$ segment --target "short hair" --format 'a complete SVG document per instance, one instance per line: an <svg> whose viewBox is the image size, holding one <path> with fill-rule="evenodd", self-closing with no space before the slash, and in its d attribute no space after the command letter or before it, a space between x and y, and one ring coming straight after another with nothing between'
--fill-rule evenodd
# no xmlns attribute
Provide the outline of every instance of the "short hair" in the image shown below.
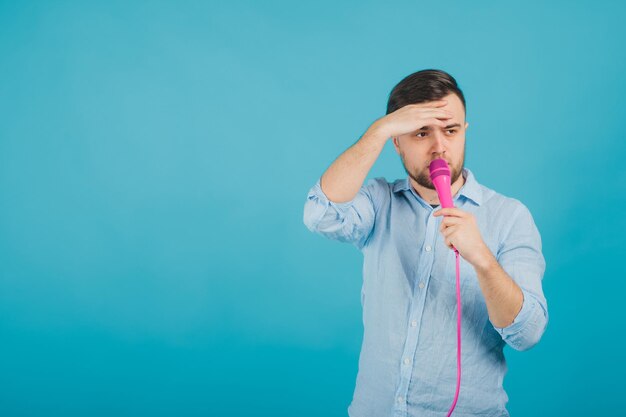
<svg viewBox="0 0 626 417"><path fill-rule="evenodd" d="M452 93L456 94L461 101L466 113L466 105L464 96L455 79L449 74L442 70L430 69L426 69L414 73L406 77L397 84L392 90L389 96L387 107L387 114L394 112L400 108L410 104L415 104L438 100Z"/></svg>

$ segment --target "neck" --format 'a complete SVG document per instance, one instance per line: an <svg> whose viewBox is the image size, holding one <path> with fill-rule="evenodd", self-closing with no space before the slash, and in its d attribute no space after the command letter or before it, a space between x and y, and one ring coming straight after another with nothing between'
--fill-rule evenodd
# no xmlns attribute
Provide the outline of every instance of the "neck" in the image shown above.
<svg viewBox="0 0 626 417"><path fill-rule="evenodd" d="M417 183L413 178L409 177L411 185L421 198L425 200L428 204L433 205L439 205L440 203L438 195L436 191L425 187ZM462 173L452 185L451 183L451 194L454 198L462 186L463 186L466 181Z"/></svg>

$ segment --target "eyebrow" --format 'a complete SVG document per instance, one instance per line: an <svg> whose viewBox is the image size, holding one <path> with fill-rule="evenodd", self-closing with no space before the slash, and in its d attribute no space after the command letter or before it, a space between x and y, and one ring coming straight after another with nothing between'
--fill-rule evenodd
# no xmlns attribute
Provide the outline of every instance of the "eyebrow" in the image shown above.
<svg viewBox="0 0 626 417"><path fill-rule="evenodd" d="M458 123L453 123L455 124L451 124L444 127L444 129L450 129L454 127L458 127L462 126ZM417 131L428 130L431 128L429 126L425 126L420 129Z"/></svg>

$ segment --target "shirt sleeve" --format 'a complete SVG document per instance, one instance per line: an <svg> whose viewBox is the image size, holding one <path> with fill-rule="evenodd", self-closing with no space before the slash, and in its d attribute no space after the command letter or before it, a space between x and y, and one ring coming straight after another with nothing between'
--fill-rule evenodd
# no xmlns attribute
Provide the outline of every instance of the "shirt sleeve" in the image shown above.
<svg viewBox="0 0 626 417"><path fill-rule="evenodd" d="M498 262L505 271L518 285L522 291L524 299L521 309L511 324L503 328L494 327L508 345L517 350L522 351L530 349L538 342L546 329L549 318L547 304L542 288L542 281L546 266L542 251L541 238L530 212L524 205L519 203L512 217L513 221L509 231L500 246L497 255Z"/></svg>
<svg viewBox="0 0 626 417"><path fill-rule="evenodd" d="M376 210L374 200L380 186L380 181L385 179L376 178L368 181L366 185L362 186L355 197L350 201L341 203L331 202L322 190L320 185L321 179L317 180L316 184L310 189L305 203L303 221L309 230L334 240L351 243L360 249L364 247L374 228Z"/></svg>

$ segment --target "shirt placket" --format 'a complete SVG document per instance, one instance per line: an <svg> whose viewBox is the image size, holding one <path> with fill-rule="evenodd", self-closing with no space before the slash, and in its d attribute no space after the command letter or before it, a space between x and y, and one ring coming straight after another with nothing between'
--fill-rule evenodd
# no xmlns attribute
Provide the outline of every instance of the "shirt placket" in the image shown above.
<svg viewBox="0 0 626 417"><path fill-rule="evenodd" d="M406 340L401 359L400 378L400 383L395 394L395 415L401 417L407 416L407 399L409 386L414 368L412 368L422 322L422 318L426 297L426 293L434 263L434 254L435 242L438 225L437 219L432 215L434 211L431 209L429 212L426 225L425 238L421 249L420 260L417 271L417 278L414 282L413 294L410 305L410 313L406 333Z"/></svg>

